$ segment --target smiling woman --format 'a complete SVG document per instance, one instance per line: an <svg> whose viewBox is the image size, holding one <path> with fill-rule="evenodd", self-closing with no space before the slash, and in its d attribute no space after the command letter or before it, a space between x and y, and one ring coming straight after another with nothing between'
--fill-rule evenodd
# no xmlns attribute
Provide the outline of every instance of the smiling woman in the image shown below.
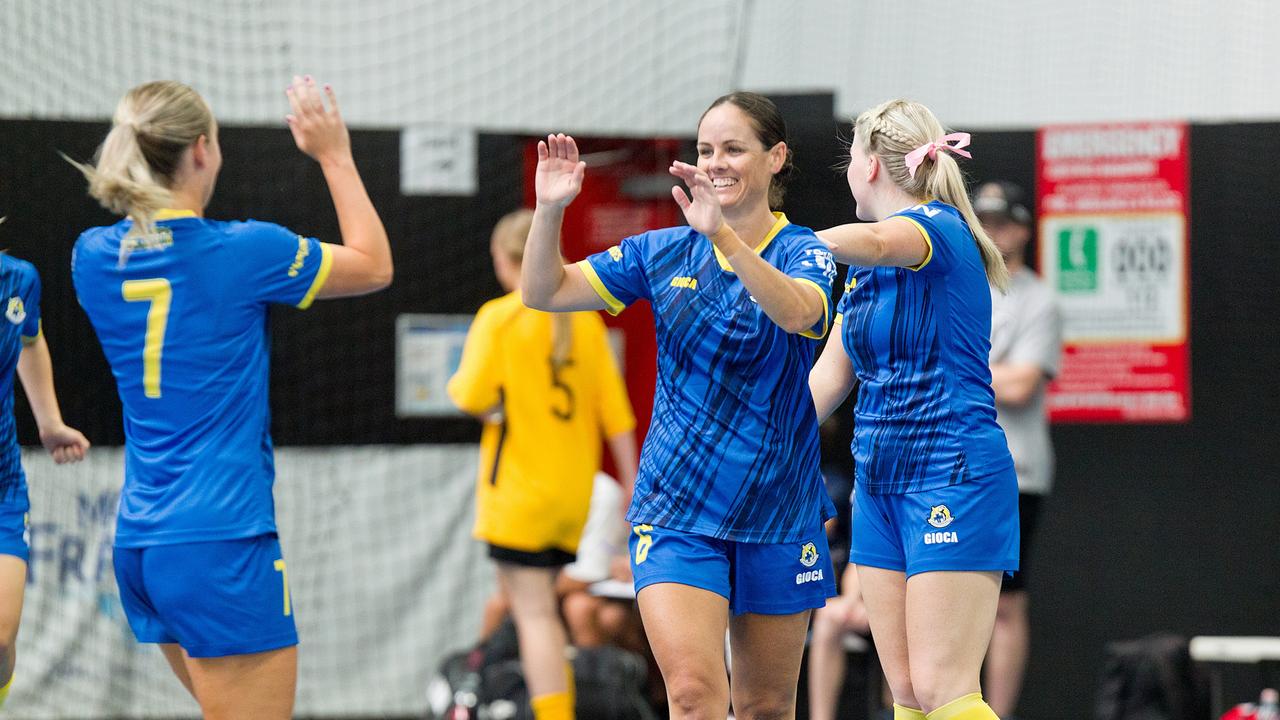
<svg viewBox="0 0 1280 720"><path fill-rule="evenodd" d="M836 270L829 251L811 230L790 224L776 208L790 163L784 123L772 101L752 93L737 93L717 99L702 116L698 129L696 166L676 161L669 171L688 185L671 190L689 225L642 233L574 265L562 265L557 245L564 210L582 188L585 170L572 137L553 135L539 145L536 210L523 265L523 297L530 306L553 311L604 309L616 314L638 299L650 299L656 322L659 367L653 414L627 519L633 524L631 562L644 626L666 684L672 718L725 716L731 700L738 716L791 717L809 613L835 592L822 522L834 513L819 476L817 424L805 376L830 320L830 289ZM723 654L726 628L731 636L734 683L731 691Z"/></svg>

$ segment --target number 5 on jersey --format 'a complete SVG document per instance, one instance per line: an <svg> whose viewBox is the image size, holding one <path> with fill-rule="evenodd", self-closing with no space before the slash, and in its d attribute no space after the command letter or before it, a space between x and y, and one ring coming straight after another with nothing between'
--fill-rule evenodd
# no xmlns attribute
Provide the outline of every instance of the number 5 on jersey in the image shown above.
<svg viewBox="0 0 1280 720"><path fill-rule="evenodd" d="M161 359L172 295L171 287L168 279L156 278L141 280L129 280L122 283L122 297L129 302L148 301L150 305L147 315L147 321L143 353L143 383L145 396L149 398L161 398Z"/></svg>

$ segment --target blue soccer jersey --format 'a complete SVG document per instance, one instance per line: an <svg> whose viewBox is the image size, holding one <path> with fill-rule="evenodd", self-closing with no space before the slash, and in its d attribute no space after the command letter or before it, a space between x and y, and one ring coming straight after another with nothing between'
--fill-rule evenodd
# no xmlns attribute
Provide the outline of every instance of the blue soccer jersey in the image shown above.
<svg viewBox="0 0 1280 720"><path fill-rule="evenodd" d="M894 214L912 222L924 236L930 251L918 267L850 267L839 308L842 339L860 384L856 403L853 448L857 481L872 494L914 493L956 484L1013 466L1003 432L997 424L989 366L991 311L990 291L983 263L971 230L955 208L935 200Z"/></svg>
<svg viewBox="0 0 1280 720"><path fill-rule="evenodd" d="M308 307L327 278L332 259L330 247L267 222L212 222L187 212L164 211L152 235L126 237L131 220L85 231L77 241L72 261L74 286L112 369L123 406L126 447L125 473L115 545L132 547L248 537L274 531L273 454L269 434L267 309L272 302ZM121 239L129 245L122 259Z"/></svg>
<svg viewBox="0 0 1280 720"><path fill-rule="evenodd" d="M33 266L27 262L0 252L0 300L4 305L4 321L0 323L0 507L16 512L24 512L29 507L24 473L21 464L14 417L14 376L23 345L36 341L40 333L40 280Z"/></svg>
<svg viewBox="0 0 1280 720"><path fill-rule="evenodd" d="M651 301L655 318L658 366L652 420L641 454L633 502L627 516L630 521L727 540L763 543L796 542L818 522L835 514L820 477L816 415L807 380L819 339L827 332L830 319L830 288L836 269L829 250L808 228L792 225L779 213L775 225L755 251L766 261L799 282L815 287L824 298L824 316L803 335L787 333L766 316L707 237L685 226L643 233L578 263L587 278L614 315L639 298Z"/></svg>

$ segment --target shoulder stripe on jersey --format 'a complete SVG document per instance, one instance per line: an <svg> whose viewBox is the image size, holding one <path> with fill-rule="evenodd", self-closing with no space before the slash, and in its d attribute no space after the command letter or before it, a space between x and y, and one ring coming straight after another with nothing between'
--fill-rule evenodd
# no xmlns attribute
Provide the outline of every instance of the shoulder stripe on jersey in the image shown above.
<svg viewBox="0 0 1280 720"><path fill-rule="evenodd" d="M774 239L781 230L790 224L784 213L778 212L774 212L775 222L763 240L754 250L757 255L761 254ZM720 250L713 245L713 250L718 263L721 269L730 273L734 272L727 259Z"/></svg>
<svg viewBox="0 0 1280 720"><path fill-rule="evenodd" d="M821 339L826 335L830 328L828 321L829 313L829 300L827 295L819 285L811 280L806 278L793 278L794 281L814 288L818 293L822 300L823 306L822 319L823 325L821 333L814 333L810 328L798 334L813 339Z"/></svg>
<svg viewBox="0 0 1280 720"><path fill-rule="evenodd" d="M907 269L918 271L924 268L931 260L933 256L933 244L928 232L919 222L912 218L906 216L898 215L902 218L913 224L919 231L924 238L927 248L926 255L922 262L914 266L908 266Z"/></svg>
<svg viewBox="0 0 1280 720"><path fill-rule="evenodd" d="M612 315L617 315L625 309L626 305L616 298L603 283L598 274L588 260L582 260L576 264L582 271L589 284L606 304L606 310Z"/></svg>
<svg viewBox="0 0 1280 720"><path fill-rule="evenodd" d="M310 288L296 307L303 310L308 309L327 280L330 273L333 261L332 250L328 243L318 242L321 252L321 263Z"/></svg>
<svg viewBox="0 0 1280 720"><path fill-rule="evenodd" d="M21 340L23 344L29 346L35 344L43 334L42 324L44 320L40 319L38 322L38 328L35 336L30 336L22 335Z"/></svg>

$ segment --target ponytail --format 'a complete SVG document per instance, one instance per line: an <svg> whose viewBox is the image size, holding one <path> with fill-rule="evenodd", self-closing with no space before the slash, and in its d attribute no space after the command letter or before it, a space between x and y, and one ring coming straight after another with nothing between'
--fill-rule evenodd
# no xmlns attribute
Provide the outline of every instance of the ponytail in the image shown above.
<svg viewBox="0 0 1280 720"><path fill-rule="evenodd" d="M201 135L212 138L215 128L213 116L206 102L190 87L174 81L157 81L133 87L119 102L113 118L113 126L96 153L94 164L78 162L62 154L64 158L81 172L89 182L89 194L108 210L133 219L133 226L125 236L145 236L155 232L155 214L173 202L171 188L184 153ZM121 263L125 262L130 244L121 240Z"/></svg>
<svg viewBox="0 0 1280 720"><path fill-rule="evenodd" d="M89 182L89 195L97 200L105 208L119 215L130 217L134 223L128 234L144 236L154 232L154 217L157 211L168 206L172 201L172 193L157 180L147 163L138 141L137 131L129 124L115 124L95 155L95 165L78 162L63 154L64 158L81 172Z"/></svg>
<svg viewBox="0 0 1280 720"><path fill-rule="evenodd" d="M572 329L572 313L554 313L552 317L552 350L551 361L555 367L562 367L570 360L573 340Z"/></svg>
<svg viewBox="0 0 1280 720"><path fill-rule="evenodd" d="M1010 276L1002 255L979 221L973 208L958 164L952 155L946 152L938 152L935 157L933 171L929 180L929 195L954 207L959 211L974 237L983 262L989 284L1002 291L1008 291Z"/></svg>
<svg viewBox="0 0 1280 720"><path fill-rule="evenodd" d="M495 226L491 235L491 242L494 248L518 264L522 263L526 243L532 225L533 213L530 209L519 209L504 215ZM552 313L552 348L551 361L558 368L570 360L573 343L572 316L567 313Z"/></svg>

